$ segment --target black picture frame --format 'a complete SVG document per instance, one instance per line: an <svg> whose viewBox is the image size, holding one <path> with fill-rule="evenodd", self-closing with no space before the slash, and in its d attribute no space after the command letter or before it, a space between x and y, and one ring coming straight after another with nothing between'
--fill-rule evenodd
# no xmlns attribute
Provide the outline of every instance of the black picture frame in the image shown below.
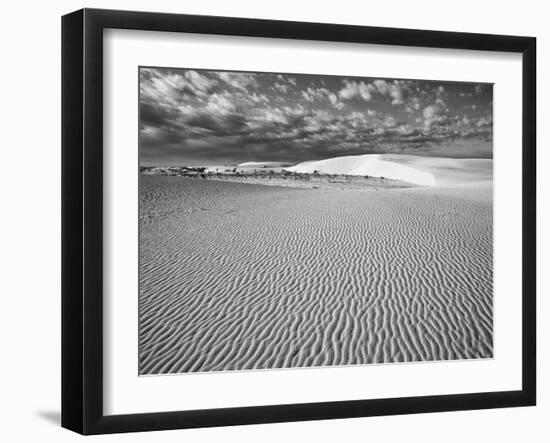
<svg viewBox="0 0 550 443"><path fill-rule="evenodd" d="M536 401L536 131L536 38L525 37L371 27L173 14L83 9L64 16L62 20L62 426L82 434L97 434L309 420L524 406L535 405ZM523 76L522 119L523 192L522 273L522 388L516 391L490 392L314 403L118 415L105 415L103 411L103 288L103 193L102 172L103 150L103 30L109 28L325 41L522 53Z"/></svg>

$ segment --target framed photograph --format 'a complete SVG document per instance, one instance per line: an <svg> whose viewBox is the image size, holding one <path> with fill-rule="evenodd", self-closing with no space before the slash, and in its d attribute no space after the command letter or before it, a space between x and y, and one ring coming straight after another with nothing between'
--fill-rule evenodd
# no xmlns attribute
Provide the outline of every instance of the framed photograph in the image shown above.
<svg viewBox="0 0 550 443"><path fill-rule="evenodd" d="M233 18L84 9L62 17L62 221L62 426L83 434L95 434L535 405L536 396L535 315L535 201L536 43L535 38Z"/></svg>

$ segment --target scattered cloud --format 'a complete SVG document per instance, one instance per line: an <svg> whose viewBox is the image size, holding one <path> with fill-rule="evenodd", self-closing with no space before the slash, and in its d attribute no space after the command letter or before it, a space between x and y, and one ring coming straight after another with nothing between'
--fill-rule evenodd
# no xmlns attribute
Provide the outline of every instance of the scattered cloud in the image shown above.
<svg viewBox="0 0 550 443"><path fill-rule="evenodd" d="M273 85L273 89L278 92L285 94L288 92L288 86L285 84L280 83L276 83Z"/></svg>
<svg viewBox="0 0 550 443"><path fill-rule="evenodd" d="M258 85L256 77L256 74L245 73L227 72L218 72L214 74L228 85L234 88L239 90L246 91L250 88L256 88Z"/></svg>
<svg viewBox="0 0 550 443"><path fill-rule="evenodd" d="M360 98L367 102L372 99L372 93L375 88L372 84L368 84L363 81L359 82L355 81L343 80L344 86L338 93L339 97L345 100L348 100L356 98Z"/></svg>
<svg viewBox="0 0 550 443"><path fill-rule="evenodd" d="M299 161L342 155L383 152L392 152L487 157L492 155L492 87L485 85L426 81L346 78L325 76L247 73L155 68L140 68L140 151L142 160L150 164L183 163L195 164L259 160ZM458 146L465 146L462 152Z"/></svg>
<svg viewBox="0 0 550 443"><path fill-rule="evenodd" d="M342 110L345 105L339 98L337 94L324 87L319 88L315 88L307 87L306 90L301 91L301 95L306 101L311 102L322 102L327 101L338 110Z"/></svg>
<svg viewBox="0 0 550 443"><path fill-rule="evenodd" d="M436 103L432 104L423 109L424 124L424 128L428 129L434 125L444 125L449 124L450 120L447 115L447 111L445 106L440 102L436 101Z"/></svg>
<svg viewBox="0 0 550 443"><path fill-rule="evenodd" d="M373 82L379 94L389 97L392 105L399 105L404 103L404 88L403 90L404 82L397 80L390 82L385 80L379 79Z"/></svg>

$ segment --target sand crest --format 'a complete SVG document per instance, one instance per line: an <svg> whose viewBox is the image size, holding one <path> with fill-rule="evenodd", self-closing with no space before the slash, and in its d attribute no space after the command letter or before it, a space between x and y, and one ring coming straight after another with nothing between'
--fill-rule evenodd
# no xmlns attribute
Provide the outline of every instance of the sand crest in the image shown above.
<svg viewBox="0 0 550 443"><path fill-rule="evenodd" d="M304 162L284 169L292 172L311 173L318 172L328 174L365 175L388 178L407 182L422 186L453 185L468 183L475 181L486 181L492 179L492 159L460 159L390 154L367 154L363 155L339 157L316 161Z"/></svg>

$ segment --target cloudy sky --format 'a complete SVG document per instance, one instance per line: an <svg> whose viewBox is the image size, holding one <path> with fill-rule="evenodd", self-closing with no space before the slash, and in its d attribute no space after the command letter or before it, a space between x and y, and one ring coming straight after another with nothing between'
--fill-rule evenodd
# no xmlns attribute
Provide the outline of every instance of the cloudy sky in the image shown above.
<svg viewBox="0 0 550 443"><path fill-rule="evenodd" d="M145 165L210 165L235 164L247 161L280 161L292 163L340 156L373 153L397 153L454 157L492 158L492 85L486 84L291 74L230 72L164 68L142 68L140 72L140 164Z"/></svg>

